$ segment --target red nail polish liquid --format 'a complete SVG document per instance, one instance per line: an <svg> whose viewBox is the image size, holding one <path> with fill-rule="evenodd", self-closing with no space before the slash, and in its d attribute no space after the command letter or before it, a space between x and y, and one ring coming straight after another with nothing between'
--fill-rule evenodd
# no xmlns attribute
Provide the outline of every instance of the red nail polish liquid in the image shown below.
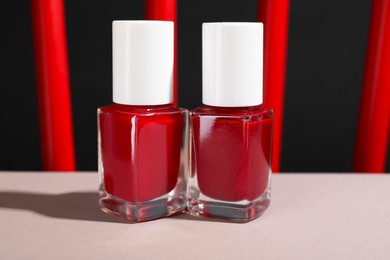
<svg viewBox="0 0 390 260"><path fill-rule="evenodd" d="M172 22L118 21L113 23L113 69L114 73L113 92L114 104L98 109L99 146L100 197L99 202L104 211L113 213L133 221L144 221L164 217L184 210L186 206L186 172L188 160L187 143L187 128L188 114L187 110L171 106L172 98L173 45L173 26Z"/></svg>
<svg viewBox="0 0 390 260"><path fill-rule="evenodd" d="M203 102L206 105L191 112L191 146L192 160L188 194L189 200L189 210L192 215L220 218L240 222L248 222L260 216L270 204L271 154L273 123L272 110L265 108L261 105L262 101L262 23L205 23L203 28Z"/></svg>

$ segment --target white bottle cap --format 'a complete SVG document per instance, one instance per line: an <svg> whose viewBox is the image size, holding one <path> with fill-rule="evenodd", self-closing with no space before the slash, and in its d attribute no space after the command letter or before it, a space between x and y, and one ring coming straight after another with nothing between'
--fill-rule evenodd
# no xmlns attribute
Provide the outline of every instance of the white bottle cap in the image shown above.
<svg viewBox="0 0 390 260"><path fill-rule="evenodd" d="M223 107L240 107L253 106L262 104L263 90L263 23L235 23L203 23L203 103L207 105Z"/></svg>
<svg viewBox="0 0 390 260"><path fill-rule="evenodd" d="M173 67L174 45L174 27L173 22L167 21L113 21L112 27L113 47L113 103L132 105L158 105L171 103L173 99L172 87L173 85Z"/></svg>

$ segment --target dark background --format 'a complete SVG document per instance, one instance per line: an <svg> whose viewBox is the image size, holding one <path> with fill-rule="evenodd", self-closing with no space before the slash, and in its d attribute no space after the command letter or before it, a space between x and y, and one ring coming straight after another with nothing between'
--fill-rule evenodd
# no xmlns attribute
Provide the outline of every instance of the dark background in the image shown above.
<svg viewBox="0 0 390 260"><path fill-rule="evenodd" d="M283 144L282 170L289 172L349 172L351 168L363 70L371 4L369 0L302 0L291 2ZM117 19L144 19L143 0L65 0L73 109L78 170L97 170L96 117L96 108L111 103L111 21ZM30 4L28 0L0 1L0 53L1 79L0 170L40 170L41 164L39 141L37 102L34 73ZM179 86L179 102L181 107L194 108L201 105L201 23L208 21L256 21L257 0L178 0Z"/></svg>

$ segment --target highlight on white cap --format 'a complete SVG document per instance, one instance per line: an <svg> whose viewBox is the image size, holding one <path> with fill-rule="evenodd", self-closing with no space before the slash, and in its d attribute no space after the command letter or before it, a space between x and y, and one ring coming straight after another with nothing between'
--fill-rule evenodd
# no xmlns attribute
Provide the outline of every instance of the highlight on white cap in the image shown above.
<svg viewBox="0 0 390 260"><path fill-rule="evenodd" d="M203 103L207 105L225 107L240 107L260 105L263 101L263 24L255 22L228 22L224 23L203 23Z"/></svg>
<svg viewBox="0 0 390 260"><path fill-rule="evenodd" d="M174 46L174 26L173 22L167 21L113 21L112 25L113 51L113 103L132 105L158 105L171 103L173 99L173 68Z"/></svg>

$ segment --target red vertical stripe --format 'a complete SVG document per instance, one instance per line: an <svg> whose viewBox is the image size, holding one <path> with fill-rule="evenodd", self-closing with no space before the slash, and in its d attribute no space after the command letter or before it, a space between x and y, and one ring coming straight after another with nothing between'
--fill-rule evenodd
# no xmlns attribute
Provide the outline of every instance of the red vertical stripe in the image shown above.
<svg viewBox="0 0 390 260"><path fill-rule="evenodd" d="M178 99L177 76L178 78L177 69L177 4L176 0L145 0L145 16L147 20L165 20L174 22L174 85L173 104L176 105L178 104Z"/></svg>
<svg viewBox="0 0 390 260"><path fill-rule="evenodd" d="M357 172L380 173L385 171L387 150L389 134L390 100L390 0L373 0L371 15L370 29L365 69L358 124L355 152L353 171Z"/></svg>
<svg viewBox="0 0 390 260"><path fill-rule="evenodd" d="M274 134L272 158L272 164L273 172L280 172L282 129L283 115L284 93L286 68L287 50L288 30L289 8L289 0L259 0L258 5L258 21L259 21L264 23L264 105L274 109Z"/></svg>
<svg viewBox="0 0 390 260"><path fill-rule="evenodd" d="M37 85L39 109L43 169L49 171L75 171L75 161L70 92L65 25L64 6L62 0L31 0L32 9L33 31Z"/></svg>

